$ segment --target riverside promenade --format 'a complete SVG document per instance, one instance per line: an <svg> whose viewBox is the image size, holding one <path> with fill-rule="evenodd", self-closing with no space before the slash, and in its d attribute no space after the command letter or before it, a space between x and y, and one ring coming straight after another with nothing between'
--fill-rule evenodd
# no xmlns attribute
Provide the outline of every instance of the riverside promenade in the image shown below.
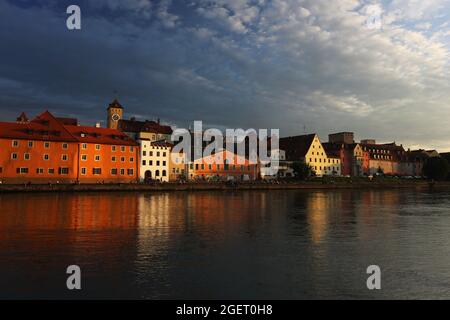
<svg viewBox="0 0 450 320"><path fill-rule="evenodd" d="M402 188L439 189L450 189L450 181L440 182L431 182L423 180L416 181L400 180L364 181L359 180L357 181L346 180L340 181L322 181L318 180L310 181L259 182L243 183L209 182L167 183L147 183L115 184L8 184L0 184L0 193L15 192L103 192L109 191L113 192L124 191L132 192L153 191L213 191L236 190L267 190L314 189L394 189Z"/></svg>

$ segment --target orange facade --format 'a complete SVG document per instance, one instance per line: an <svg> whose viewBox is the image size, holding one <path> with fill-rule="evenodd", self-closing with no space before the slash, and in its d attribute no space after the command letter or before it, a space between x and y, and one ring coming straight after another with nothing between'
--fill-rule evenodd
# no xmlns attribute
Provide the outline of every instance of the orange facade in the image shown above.
<svg viewBox="0 0 450 320"><path fill-rule="evenodd" d="M237 181L250 180L255 180L258 175L258 168L257 164L251 164L249 160L227 151L221 151L219 153L196 160L189 165L189 178L197 180L233 180Z"/></svg>
<svg viewBox="0 0 450 320"><path fill-rule="evenodd" d="M48 111L28 122L12 123L0 122L0 183L86 183L131 182L137 181L139 174L139 145L118 130L74 125L65 125L64 122L52 116Z"/></svg>

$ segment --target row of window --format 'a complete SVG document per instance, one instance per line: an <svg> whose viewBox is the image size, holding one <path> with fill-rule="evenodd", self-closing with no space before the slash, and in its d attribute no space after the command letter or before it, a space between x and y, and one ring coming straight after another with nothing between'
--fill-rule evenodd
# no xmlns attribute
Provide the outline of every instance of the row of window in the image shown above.
<svg viewBox="0 0 450 320"><path fill-rule="evenodd" d="M326 159L324 159L323 163L327 163L327 160L328 160L328 163L336 164L339 163L337 159L331 159L330 158ZM314 162L317 163L317 158L313 159L314 158L309 158L310 162ZM318 163L322 163L322 159L320 157Z"/></svg>
<svg viewBox="0 0 450 320"><path fill-rule="evenodd" d="M19 174L28 174L29 172L29 168L25 167L19 167L21 168L16 168L16 173ZM69 168L65 167L62 167L58 168L58 174L61 175L65 175L69 174ZM44 168L37 168L36 171L37 174L44 174L45 171ZM50 174L55 174L55 169L53 168L48 168L47 173Z"/></svg>
<svg viewBox="0 0 450 320"><path fill-rule="evenodd" d="M146 166L148 162L149 167L150 166L152 166L154 162L153 160L149 160L147 163L147 160L142 160L142 166ZM166 161L161 161L157 160L155 161L156 165L156 166L160 166L162 162L162 166L166 166L167 164L167 162Z"/></svg>
<svg viewBox="0 0 450 320"><path fill-rule="evenodd" d="M13 160L17 160L18 158L18 154L16 153L11 153L11 159ZM28 153L24 153L24 160L29 160L31 159L31 155ZM67 161L68 159L68 155L66 154L61 155L61 161ZM44 160L50 160L50 156L48 154L44 154L43 157Z"/></svg>
<svg viewBox="0 0 450 320"><path fill-rule="evenodd" d="M19 140L13 140L12 142L12 146L16 148L17 146L18 148L20 144ZM29 141L28 140L27 145L29 148L33 148L35 144L35 141ZM49 149L50 147L50 142L43 142L44 148ZM68 143L61 143L62 149L68 149ZM85 142L81 146L82 149L85 150L89 147L88 146ZM95 150L101 150L101 146L100 144L96 144L95 146ZM121 153L126 151L126 147L121 145L120 149ZM117 150L117 146L113 145L112 147L111 145L111 151L114 152ZM131 146L129 148L129 152L134 152L134 148L135 147Z"/></svg>
<svg viewBox="0 0 450 320"><path fill-rule="evenodd" d="M128 175L134 175L134 169L125 169L121 168L121 169L114 168L110 170L110 174L112 175L116 175L120 174L121 175L125 175L125 173ZM92 174L95 175L101 175L102 173L102 168L92 168ZM86 175L87 173L87 168L83 168L85 167L81 168L81 175Z"/></svg>
<svg viewBox="0 0 450 320"><path fill-rule="evenodd" d="M247 165L248 166L242 165L238 166L234 165L224 164L223 166L223 170L233 170L242 170L240 171L250 170L251 166ZM195 170L204 170L205 168L205 164L195 164ZM217 170L221 170L222 166L219 164L215 164L215 169ZM208 170L212 170L213 169L213 165L212 164L208 164ZM194 164L191 163L190 165L190 169L193 170L194 168Z"/></svg>
<svg viewBox="0 0 450 320"><path fill-rule="evenodd" d="M147 151L143 150L145 151L142 151L142 156L147 156ZM161 155L161 154L158 150L156 153L157 158L158 157L160 157ZM149 151L149 156L152 157L153 155L153 151ZM166 157L167 153L166 152L162 152L162 156L164 157Z"/></svg>
<svg viewBox="0 0 450 320"><path fill-rule="evenodd" d="M134 175L134 169L111 169L111 175L125 175L125 173L128 175ZM29 172L29 168L25 167L21 167L16 169L17 174L28 174ZM69 168L65 167L62 167L58 168L58 174L62 175L66 175L69 174ZM95 175L101 175L102 173L102 168L92 168L92 174ZM45 170L44 168L37 168L36 171L37 174L44 174ZM47 171L48 174L55 174L55 169L53 168L48 168ZM84 168L81 168L81 175L86 175L87 173L87 168L82 167ZM0 173L2 173L4 169L0 167Z"/></svg>
<svg viewBox="0 0 450 320"><path fill-rule="evenodd" d="M83 161L87 161L88 159L88 155L83 154L82 156L81 154L81 160ZM94 158L95 161L99 161L101 160L101 156L99 155L95 155ZM116 156L112 156L111 158L111 162L116 162L117 158ZM126 161L126 157L122 157L124 156L120 157L120 162L124 162ZM134 162L134 157L130 157L129 160L129 162Z"/></svg>
<svg viewBox="0 0 450 320"><path fill-rule="evenodd" d="M60 156L62 161L67 161L68 159L68 154L64 154ZM11 159L13 160L17 160L18 158L18 154L16 153L12 153L11 155ZM24 160L30 160L31 158L30 154L28 153L24 153ZM44 154L43 156L43 160L50 160L50 158L49 154ZM101 160L101 156L99 155L95 155L94 158L95 161L99 161ZM81 158L82 161L87 161L88 157L87 155L82 155ZM120 157L120 161L123 162L127 161L125 157ZM110 158L112 162L116 162L116 157L114 156ZM129 160L130 162L134 162L134 157L130 157Z"/></svg>

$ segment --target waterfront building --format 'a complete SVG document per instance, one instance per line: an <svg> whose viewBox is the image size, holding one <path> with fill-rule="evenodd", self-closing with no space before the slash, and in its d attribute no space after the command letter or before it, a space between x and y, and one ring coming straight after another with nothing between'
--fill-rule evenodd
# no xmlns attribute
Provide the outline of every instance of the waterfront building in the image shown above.
<svg viewBox="0 0 450 320"><path fill-rule="evenodd" d="M435 150L429 150L419 149L417 150L408 150L407 154L409 162L412 164L412 170L411 175L414 176L423 176L423 167L426 161L430 158L442 156L447 159L447 154L445 153L439 153Z"/></svg>
<svg viewBox="0 0 450 320"><path fill-rule="evenodd" d="M141 181L149 181L154 180L164 182L169 182L169 172L170 174L169 166L171 159L170 155L173 145L163 140L155 141L141 139L138 140L141 147L141 167L140 169L141 173L140 177Z"/></svg>
<svg viewBox="0 0 450 320"><path fill-rule="evenodd" d="M289 178L294 177L294 171L292 166L292 162L286 160L286 151L279 149L270 150L270 155L271 161L266 161L260 161L260 178L264 179ZM274 160L278 160L278 165L274 166L270 162Z"/></svg>
<svg viewBox="0 0 450 320"><path fill-rule="evenodd" d="M339 157L333 156L328 157L328 156L317 134L309 134L307 135L302 135L298 136L281 138L279 143L280 149L285 150L287 161L294 162L299 161L307 164L311 166L317 176L330 175L341 175L341 165Z"/></svg>
<svg viewBox="0 0 450 320"><path fill-rule="evenodd" d="M369 166L368 171L370 175L378 174L380 173L388 175L399 175L406 176L413 175L414 169L414 164L410 161L407 153L404 149L402 145L398 145L394 142L385 144L377 144L375 140L371 139L369 140L362 140L361 145L363 150L369 153Z"/></svg>
<svg viewBox="0 0 450 320"><path fill-rule="evenodd" d="M256 180L259 174L258 163L253 164L246 158L238 155L227 150L221 150L214 154L196 159L189 163L189 179L194 180L223 181L249 181Z"/></svg>
<svg viewBox="0 0 450 320"><path fill-rule="evenodd" d="M369 174L369 153L363 150L362 145L354 142L354 134L351 132L340 132L342 133L329 134L329 143L322 143L328 155L332 155L339 158L341 163L342 175L345 176L355 176L355 177L367 175Z"/></svg>
<svg viewBox="0 0 450 320"><path fill-rule="evenodd" d="M169 181L178 181L187 180L187 174L188 170L187 165L188 167L187 162L185 158L185 154L181 152L180 153L174 152L171 151L171 157L169 163Z"/></svg>
<svg viewBox="0 0 450 320"><path fill-rule="evenodd" d="M140 151L139 176L140 181L154 181L168 182L170 178L170 153L173 146L170 142L172 131L171 127L167 125L162 125L159 120L155 121L149 120L140 121L133 117L128 120L123 118L124 107L115 99L107 108L107 112L108 126L111 125L127 135L139 144Z"/></svg>
<svg viewBox="0 0 450 320"><path fill-rule="evenodd" d="M78 120L70 118L56 118L50 112L46 111L29 122L25 114L21 114L15 122L0 122L0 180L4 183L92 183L115 182L132 182L137 180L139 168L139 151L137 143L118 130L78 125Z"/></svg>

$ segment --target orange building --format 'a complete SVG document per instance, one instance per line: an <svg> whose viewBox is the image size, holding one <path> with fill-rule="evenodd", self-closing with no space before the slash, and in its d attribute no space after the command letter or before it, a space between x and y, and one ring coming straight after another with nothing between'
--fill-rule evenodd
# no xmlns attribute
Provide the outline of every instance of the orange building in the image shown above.
<svg viewBox="0 0 450 320"><path fill-rule="evenodd" d="M57 118L47 111L29 121L23 113L15 123L0 122L0 183L78 183L127 182L137 181L139 174L139 151L138 144L118 130L77 125L77 119Z"/></svg>
<svg viewBox="0 0 450 320"><path fill-rule="evenodd" d="M228 151L224 150L215 154L198 159L189 164L189 178L196 180L230 180L239 181L256 180L259 171L257 165L258 164L251 164L249 160Z"/></svg>

